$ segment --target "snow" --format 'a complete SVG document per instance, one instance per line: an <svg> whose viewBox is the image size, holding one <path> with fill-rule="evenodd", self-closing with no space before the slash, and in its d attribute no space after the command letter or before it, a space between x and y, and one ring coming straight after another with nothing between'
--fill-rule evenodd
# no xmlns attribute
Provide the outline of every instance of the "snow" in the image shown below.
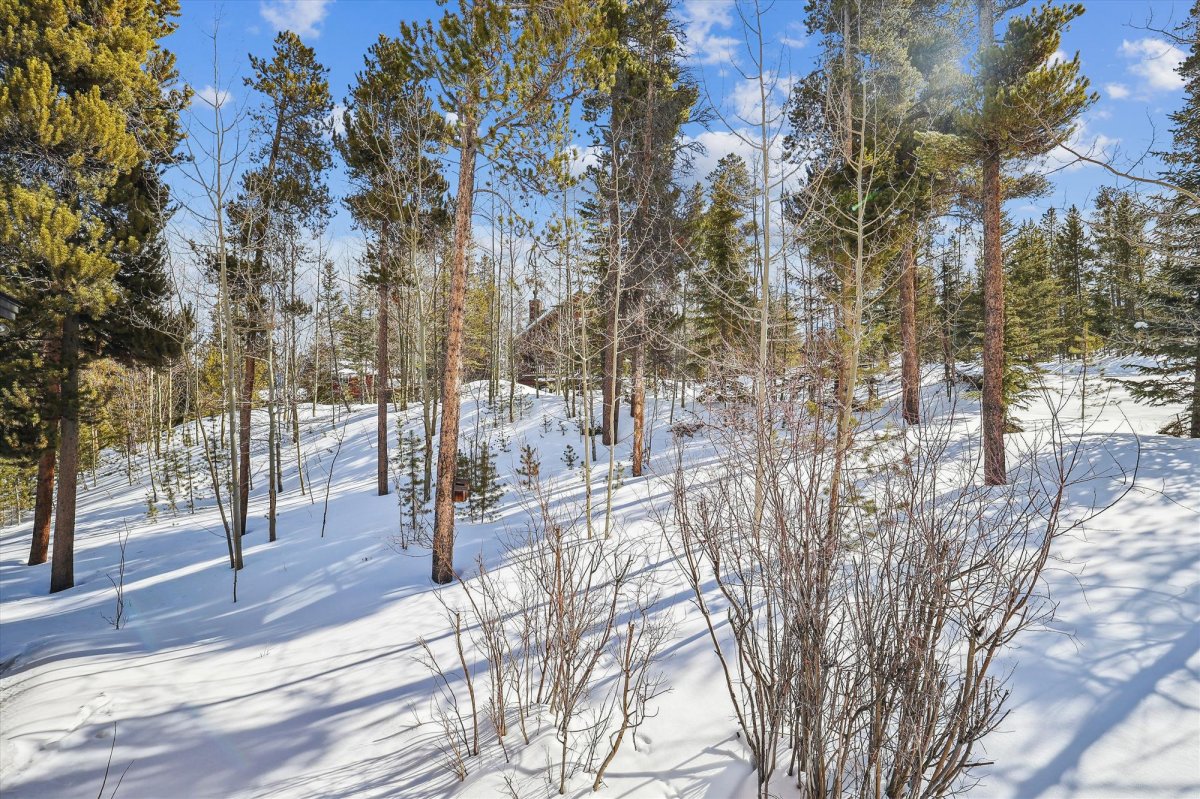
<svg viewBox="0 0 1200 799"><path fill-rule="evenodd" d="M461 603L461 587L430 584L428 549L399 547L396 496L375 496L375 406L319 407L301 421L310 496L298 494L294 455L285 451L277 543L266 542L266 474L257 474L236 605L222 528L203 469L196 468L197 512L189 515L186 495L147 519L148 482L142 472L129 485L122 456L108 452L96 484L80 494L75 589L48 597L49 566L26 567L29 524L0 529L0 791L8 799L91 795L99 790L112 755L105 793L126 797L417 797L506 795L506 775L528 796L551 794L545 774L558 746L546 727L529 747L510 744L511 763L491 744L462 784L445 768L429 706L437 680L419 661L422 638L445 663L455 662L443 604ZM1012 670L1011 713L989 740L977 795L991 797L1163 797L1200 795L1200 443L1156 434L1179 409L1136 406L1120 386L1103 382L1096 369L1089 390L1085 450L1110 480L1069 497L1075 512L1121 497L1117 505L1062 542L1046 581L1059 609L1051 626L1025 637L1004 664ZM677 626L661 666L671 691L654 701L656 712L610 766L601 795L628 797L728 797L753 795L754 779L706 633L655 521L666 505L671 457L668 400L647 400L653 429L650 477L625 480L614 496L619 536L641 543L645 564ZM510 425L502 408L489 409L483 384L470 384L463 397L464 444L474 431L511 442L496 464L507 489L494 522L457 524L456 563L468 576L476 553L499 566L502 536L524 529L527 505L514 485L521 443L535 446L556 503L582 504L582 479L559 459L566 444L585 451L560 397L516 387L528 408ZM124 627L112 629L120 539L128 525ZM1037 401L1018 415L1033 442L1049 415L1050 405ZM688 442L689 469L704 469L704 445ZM336 454L325 534L321 534L326 477ZM575 775L569 794L590 796L592 775ZM420 410L414 406L392 421L419 430ZM1051 404L1073 388L1070 374L1047 395ZM968 413L955 435L977 436L977 420ZM784 777L772 785L780 796L797 795ZM1061 416L1078 415L1078 396L1068 401ZM597 506L603 507L602 474L595 475ZM598 473L607 467L607 450L599 447ZM627 463L628 441L617 452Z"/></svg>

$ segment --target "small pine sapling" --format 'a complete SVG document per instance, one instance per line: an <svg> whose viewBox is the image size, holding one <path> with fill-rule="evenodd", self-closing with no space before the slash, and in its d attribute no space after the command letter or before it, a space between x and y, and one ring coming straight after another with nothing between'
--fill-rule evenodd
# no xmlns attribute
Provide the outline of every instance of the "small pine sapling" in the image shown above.
<svg viewBox="0 0 1200 799"><path fill-rule="evenodd" d="M562 460L569 470L572 470L579 464L580 460L578 455L572 446L569 443L565 448L562 455Z"/></svg>
<svg viewBox="0 0 1200 799"><path fill-rule="evenodd" d="M521 487L531 490L539 480L540 462L536 449L530 445L526 444L521 447L520 454L520 465L516 471Z"/></svg>

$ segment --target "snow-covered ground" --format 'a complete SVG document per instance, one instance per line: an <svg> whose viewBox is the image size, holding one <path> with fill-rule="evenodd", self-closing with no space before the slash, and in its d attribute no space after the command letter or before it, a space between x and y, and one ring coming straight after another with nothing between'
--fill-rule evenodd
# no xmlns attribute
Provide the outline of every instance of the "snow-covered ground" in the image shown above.
<svg viewBox="0 0 1200 799"><path fill-rule="evenodd" d="M298 494L294 455L287 452L276 543L266 542L265 474L257 474L236 605L223 532L203 471L196 470L197 512L188 514L186 493L148 520L145 475L128 484L124 459L112 452L80 500L75 590L47 597L48 566L25 567L30 525L0 529L0 792L7 798L93 796L109 771L105 796L134 797L412 797L505 795L506 775L529 796L549 794L544 772L554 757L547 734L505 756L491 745L462 784L445 767L429 705L437 679L420 661L422 639L451 664L454 652L442 602L460 603L461 587L431 585L428 550L398 546L397 498L375 496L375 408L362 405L334 421L328 406L303 419L301 435L311 494ZM1135 406L1120 387L1093 383L1087 415L1087 453L1108 478L1071 497L1076 510L1107 502L1136 480L1117 505L1062 542L1047 580L1059 610L1051 628L1029 634L1007 660L1013 671L1011 713L986 745L987 768L972 795L991 797L1166 797L1200 796L1200 444L1155 433L1176 410ZM657 711L609 767L601 795L649 797L753 796L753 777L705 630L661 538L655 512L666 507L671 454L667 401L647 402L653 429L650 477L624 480L614 497L619 536L640 541L659 587L661 608L678 622L661 667L671 691L654 701ZM464 439L479 425L500 452L498 468L507 489L494 522L459 522L455 562L468 573L476 554L499 566L499 537L523 528L527 510L514 478L522 443L537 447L546 481L558 502L582 504L582 479L560 459L567 444L584 451L560 397L520 390L528 407L512 425L472 385L463 404ZM127 531L124 626L112 628L121 537ZM1031 441L1048 415L1044 402L1018 414ZM590 795L592 776L579 774L570 782L573 795ZM417 430L420 412L414 407L399 420ZM323 536L326 480L336 453ZM955 435L976 436L973 417ZM1078 415L1077 397L1063 415Z"/></svg>

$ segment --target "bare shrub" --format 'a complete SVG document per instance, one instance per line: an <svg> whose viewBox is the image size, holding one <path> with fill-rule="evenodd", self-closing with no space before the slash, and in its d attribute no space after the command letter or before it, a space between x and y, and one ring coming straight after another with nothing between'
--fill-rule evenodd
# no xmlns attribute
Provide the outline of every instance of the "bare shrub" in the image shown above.
<svg viewBox="0 0 1200 799"><path fill-rule="evenodd" d="M455 632L460 666L466 676L469 657L476 656L487 673L487 699L476 706L473 680L452 678L441 668L426 645L426 664L437 676L441 690L434 716L444 719L447 752L471 752L470 742L477 741L480 717L487 722L506 761L510 761L512 729L519 729L522 744L528 746L543 732L543 722L555 734L550 776L553 789L564 794L574 773L594 770L596 758L603 757L592 786L597 789L622 744L651 713L650 702L666 689L655 665L673 630L671 621L652 611L658 596L638 568L645 558L636 546L617 537L607 540L587 537L583 515L552 504L535 477L529 504L529 522L521 535L511 537L504 546L504 568L493 569L480 557L473 577L459 580L466 606L454 609L443 596ZM466 771L465 757L448 757L452 769ZM466 687L470 708L454 693Z"/></svg>
<svg viewBox="0 0 1200 799"><path fill-rule="evenodd" d="M745 419L737 408L728 409L723 424L706 427L718 458L714 469L702 474L684 468L681 453L675 475L673 512L665 527L706 624L764 796L781 756L804 796L922 797L951 795L970 786L972 768L982 765L977 745L1003 718L1008 691L996 660L1017 635L1048 620L1053 609L1040 578L1056 538L1081 521L1062 519L1063 500L1073 484L1102 476L1079 473L1079 443L1067 441L1055 416L1043 440L1030 444L1008 486L984 486L975 481L976 453L957 447L947 425L928 424L901 437L862 431L844 468L834 467L834 426L818 402L805 402L790 389L771 401L763 428ZM835 473L843 475L842 498L835 506L827 500ZM764 480L755 490L756 465Z"/></svg>

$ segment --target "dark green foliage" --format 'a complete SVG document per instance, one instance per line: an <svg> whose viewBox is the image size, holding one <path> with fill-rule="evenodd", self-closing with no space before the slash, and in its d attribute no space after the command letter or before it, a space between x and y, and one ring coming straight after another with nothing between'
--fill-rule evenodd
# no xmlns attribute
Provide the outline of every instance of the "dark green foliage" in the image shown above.
<svg viewBox="0 0 1200 799"><path fill-rule="evenodd" d="M1051 235L1045 226L1028 221L1020 226L1006 248L1005 264L1008 293L1005 310L1006 354L1007 358L1004 387L1006 405L1020 405L1022 397L1034 386L1042 371L1038 364L1057 355L1067 337L1060 315L1060 283L1052 262Z"/></svg>
<svg viewBox="0 0 1200 799"><path fill-rule="evenodd" d="M580 462L579 457L572 445L568 444L565 448L562 455L562 460L569 470L573 470Z"/></svg>
<svg viewBox="0 0 1200 799"><path fill-rule="evenodd" d="M406 548L409 542L419 539L428 526L427 518L428 506L424 499L426 488L424 484L424 453L421 439L415 431L410 430L406 434L399 436L399 445L396 456L399 475L396 488L397 499L400 509L400 544ZM397 421L398 428L403 424Z"/></svg>
<svg viewBox="0 0 1200 799"><path fill-rule="evenodd" d="M692 284L697 310L696 324L701 351L706 358L718 357L732 349L743 347L748 341L754 302L751 270L753 223L749 198L755 193L746 162L734 153L722 158L708 178L708 202L699 223L699 267L693 270Z"/></svg>
<svg viewBox="0 0 1200 799"><path fill-rule="evenodd" d="M489 442L480 442L473 446L470 454L459 451L457 458L455 477L459 479L466 479L469 485L469 495L465 504L460 505L459 511L469 519L477 523L493 520L496 516L496 511L504 494Z"/></svg>
<svg viewBox="0 0 1200 799"><path fill-rule="evenodd" d="M1154 404L1179 403L1185 405L1179 432L1200 439L1200 209L1186 197L1178 194L1161 198L1156 209L1156 231L1158 259L1145 296L1144 329L1138 331L1136 345L1140 353L1154 358L1155 364L1137 367L1143 379L1128 382L1134 396ZM1162 155L1168 166L1164 178L1194 193L1200 192L1200 54L1197 43L1200 33L1200 1L1193 4L1188 20L1179 28L1180 39L1191 42L1191 51L1178 70L1185 80L1185 99L1182 107L1171 115L1174 149Z"/></svg>
<svg viewBox="0 0 1200 799"><path fill-rule="evenodd" d="M1099 333L1112 339L1111 343L1127 346L1133 334L1133 325L1141 318L1150 250L1147 228L1150 216L1148 210L1131 192L1104 187L1098 192L1092 224L1092 234L1095 245L1097 267L1093 298L1094 309Z"/></svg>

